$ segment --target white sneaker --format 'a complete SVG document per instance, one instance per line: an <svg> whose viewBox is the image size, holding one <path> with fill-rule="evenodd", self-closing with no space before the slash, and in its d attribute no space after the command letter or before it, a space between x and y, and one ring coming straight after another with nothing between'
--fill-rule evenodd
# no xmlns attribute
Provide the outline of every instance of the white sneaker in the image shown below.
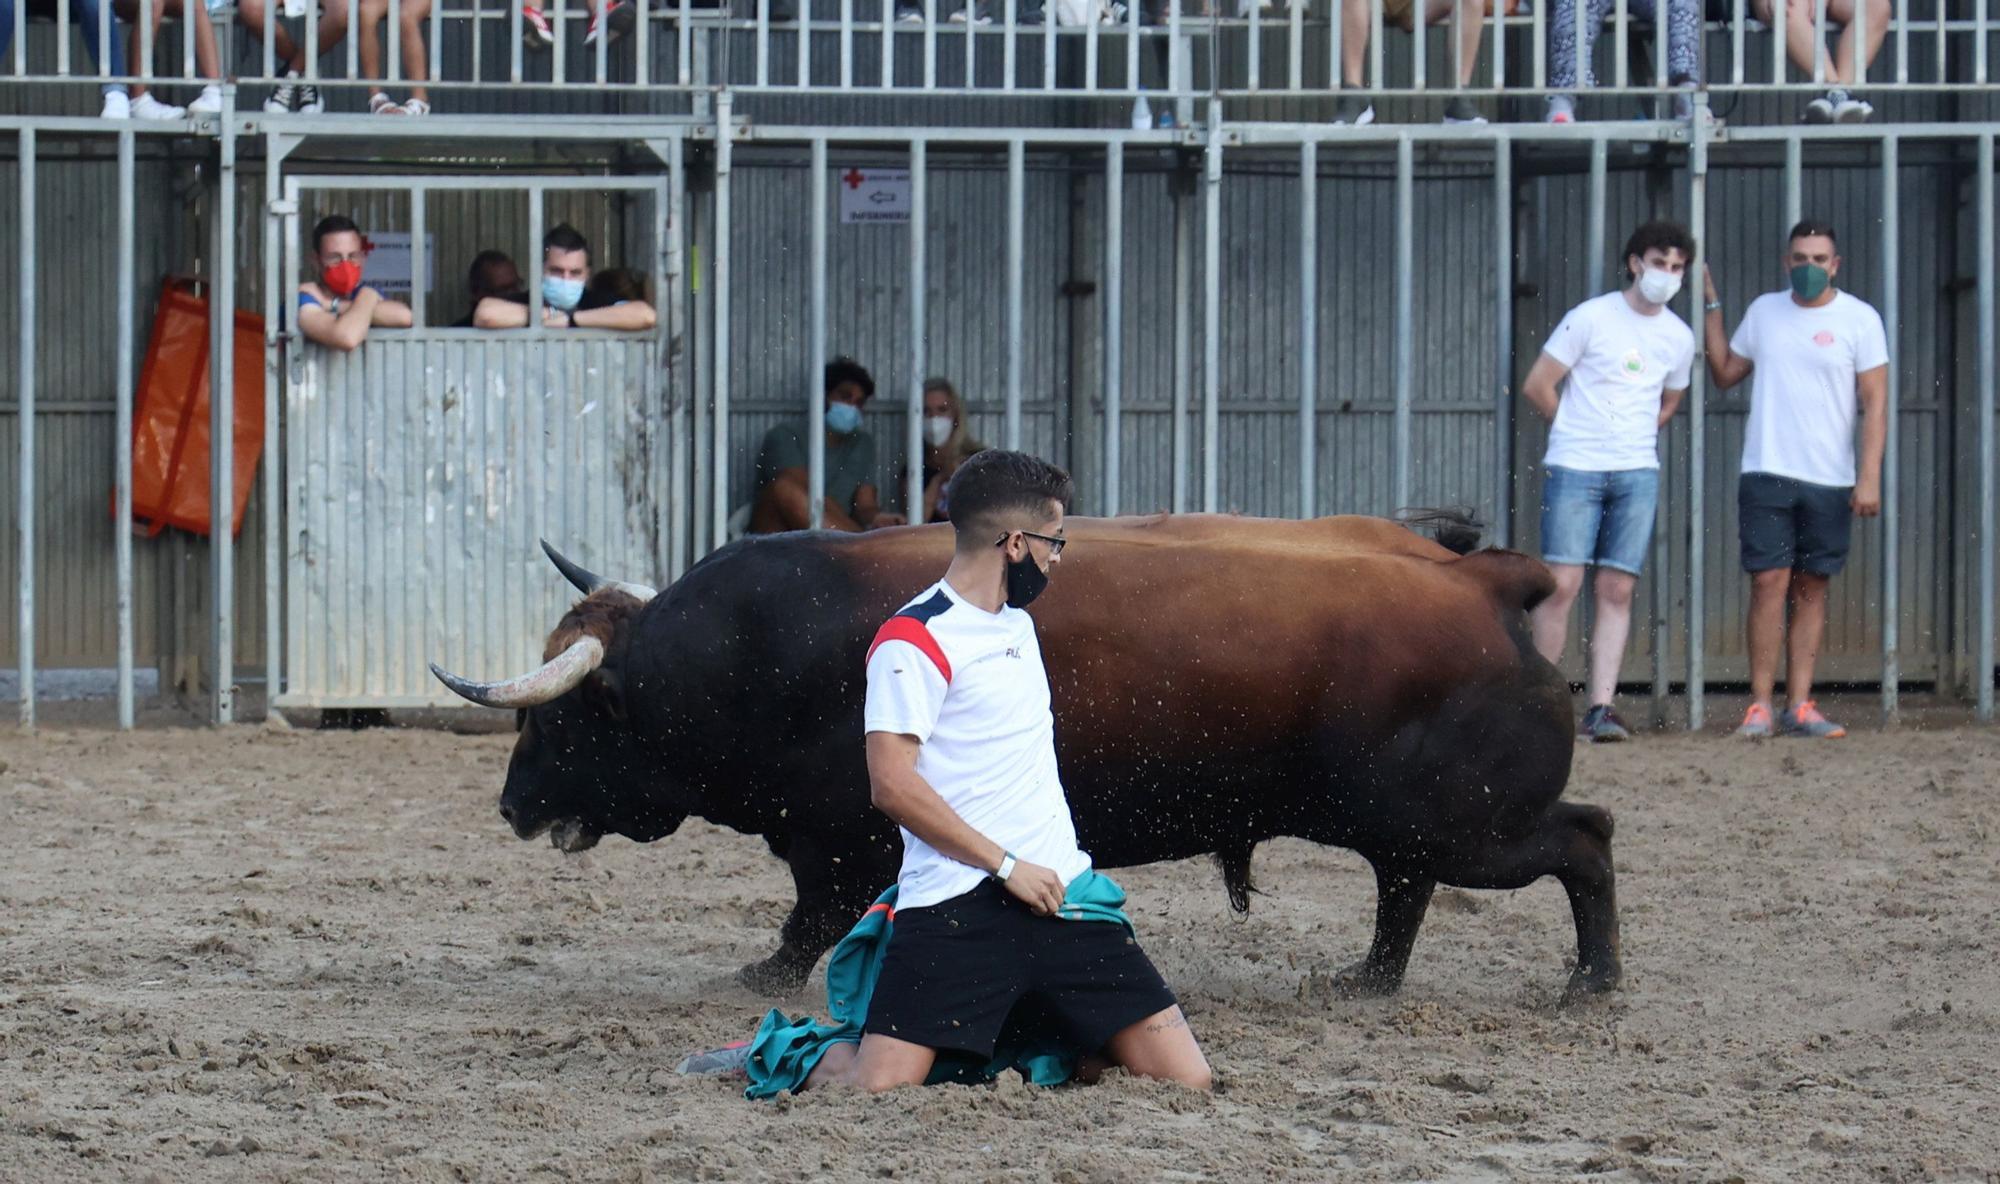
<svg viewBox="0 0 2000 1184"><path fill-rule="evenodd" d="M1859 123L1868 121L1874 111L1872 105L1864 100L1845 95L1834 107L1833 120L1837 123Z"/></svg>
<svg viewBox="0 0 2000 1184"><path fill-rule="evenodd" d="M129 107L131 116L138 119L151 120L176 120L186 118L186 108L161 102L149 92L129 100Z"/></svg>
<svg viewBox="0 0 2000 1184"><path fill-rule="evenodd" d="M187 112L192 115L215 115L221 113L223 105L221 90L218 84L210 84L204 87L200 95L188 105Z"/></svg>
<svg viewBox="0 0 2000 1184"><path fill-rule="evenodd" d="M109 120L129 120L132 115L132 105L128 93L122 89L106 92L103 96L103 104L99 118Z"/></svg>

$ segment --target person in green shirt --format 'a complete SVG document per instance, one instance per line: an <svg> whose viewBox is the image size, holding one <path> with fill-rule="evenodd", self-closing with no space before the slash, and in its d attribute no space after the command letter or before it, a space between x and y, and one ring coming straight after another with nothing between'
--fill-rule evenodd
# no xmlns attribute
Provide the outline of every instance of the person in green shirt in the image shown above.
<svg viewBox="0 0 2000 1184"><path fill-rule="evenodd" d="M825 492L822 520L824 528L852 532L904 524L905 516L883 511L874 481L877 461L875 439L861 427L861 409L874 394L875 383L868 371L852 358L839 357L826 365L824 375L826 405ZM802 422L776 424L763 438L756 466L756 495L749 526L750 534L806 529L809 524L808 425Z"/></svg>

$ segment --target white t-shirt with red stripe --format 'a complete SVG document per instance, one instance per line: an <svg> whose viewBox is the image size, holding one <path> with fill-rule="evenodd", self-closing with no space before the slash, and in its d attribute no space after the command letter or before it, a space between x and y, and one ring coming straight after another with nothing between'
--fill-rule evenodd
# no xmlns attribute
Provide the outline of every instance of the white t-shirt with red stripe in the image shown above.
<svg viewBox="0 0 2000 1184"><path fill-rule="evenodd" d="M1006 607L993 614L965 601L942 580L914 599L880 628L867 656L866 731L913 735L921 742L916 770L967 824L1023 861L1050 867L1067 883L1090 867L1089 857L1078 848L1073 822L1056 767L1050 693L1033 620L1024 610ZM905 909L937 904L977 887L989 873L943 855L905 828L897 907Z"/></svg>

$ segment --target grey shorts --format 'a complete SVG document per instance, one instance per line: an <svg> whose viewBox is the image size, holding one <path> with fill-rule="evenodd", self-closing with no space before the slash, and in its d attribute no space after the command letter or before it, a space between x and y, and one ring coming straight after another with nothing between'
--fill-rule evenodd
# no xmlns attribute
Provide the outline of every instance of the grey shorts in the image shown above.
<svg viewBox="0 0 2000 1184"><path fill-rule="evenodd" d="M1788 569L1829 577L1840 573L1850 548L1852 514L1849 488L1818 485L1787 477L1755 472L1742 474L1739 484L1739 530L1743 569L1749 573Z"/></svg>

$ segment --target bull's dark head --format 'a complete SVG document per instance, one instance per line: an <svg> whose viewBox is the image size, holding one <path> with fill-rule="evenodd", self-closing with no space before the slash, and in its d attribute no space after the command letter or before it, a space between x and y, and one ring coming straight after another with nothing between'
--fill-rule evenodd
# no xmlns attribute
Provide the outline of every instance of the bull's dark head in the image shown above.
<svg viewBox="0 0 2000 1184"><path fill-rule="evenodd" d="M496 683L473 682L431 665L432 673L455 693L478 705L515 710L518 734L500 801L500 813L524 841L548 832L555 847L568 853L587 850L610 832L648 843L674 831L687 812L673 805L628 718L623 658L631 623L656 593L651 587L603 579L567 560L544 541L543 547L560 570L585 596L564 617L546 641L543 666L534 671Z"/></svg>

